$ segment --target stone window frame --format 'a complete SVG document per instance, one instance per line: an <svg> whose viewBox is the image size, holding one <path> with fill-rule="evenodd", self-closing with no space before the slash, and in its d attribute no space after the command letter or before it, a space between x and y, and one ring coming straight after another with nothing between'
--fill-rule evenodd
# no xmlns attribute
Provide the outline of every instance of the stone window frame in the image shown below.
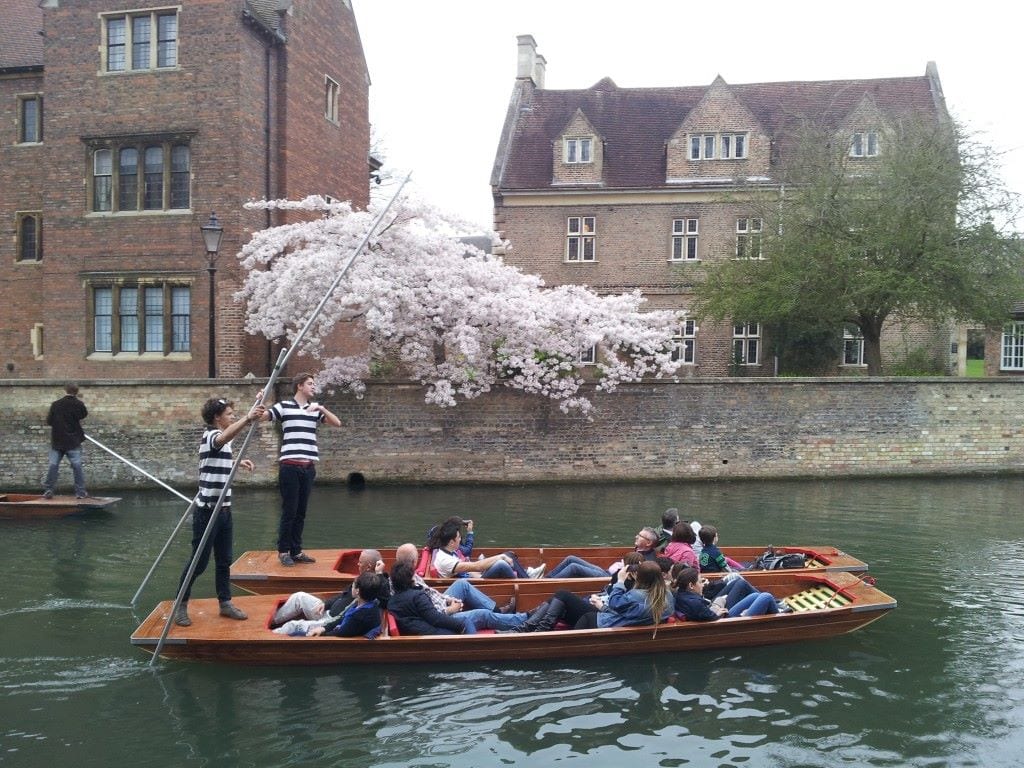
<svg viewBox="0 0 1024 768"><path fill-rule="evenodd" d="M563 160L565 164L590 164L594 162L594 155L593 148L594 140L593 136L575 136L573 137L564 137L563 142Z"/></svg>
<svg viewBox="0 0 1024 768"><path fill-rule="evenodd" d="M749 148L749 131L726 131L722 132L689 134L687 138L687 157L689 161L714 160L740 160L747 159ZM738 153L736 148L742 146L742 150Z"/></svg>
<svg viewBox="0 0 1024 768"><path fill-rule="evenodd" d="M129 275L96 274L85 277L86 290L88 333L87 360L135 361L192 360L191 354L194 281L191 276ZM158 337L154 332L152 318L158 316L148 311L146 299L147 289L151 290L161 288L161 307ZM134 301L135 313L130 315L123 315L125 289L136 291ZM109 291L108 312L96 314L100 291ZM184 292L188 306L188 312L185 316L175 310L181 309L180 299ZM125 343L124 336L126 329L133 332L136 341ZM96 321L99 317L108 318L107 328L101 329ZM159 338L159 350L154 348L154 338ZM126 322L133 318L136 323Z"/></svg>
<svg viewBox="0 0 1024 768"><path fill-rule="evenodd" d="M339 83L329 76L324 74L325 88L325 118L330 122L339 126L339 110L340 88Z"/></svg>
<svg viewBox="0 0 1024 768"><path fill-rule="evenodd" d="M860 159L877 157L880 153L880 148L879 131L873 129L871 130L863 130L851 132L849 156L852 158Z"/></svg>
<svg viewBox="0 0 1024 768"><path fill-rule="evenodd" d="M596 216L590 215L567 216L566 223L566 240L565 263L596 263Z"/></svg>
<svg viewBox="0 0 1024 768"><path fill-rule="evenodd" d="M15 213L15 231L16 239L15 262L21 264L39 264L43 258L43 218L41 210L34 211L19 211ZM26 242L27 227L31 219L32 230L31 257L26 258L25 249L31 246Z"/></svg>
<svg viewBox="0 0 1024 768"><path fill-rule="evenodd" d="M1024 371L1024 320L1016 320L1003 326L1000 342L1000 371Z"/></svg>
<svg viewBox="0 0 1024 768"><path fill-rule="evenodd" d="M17 144L26 145L34 145L43 143L43 94L39 92L31 93L17 94ZM36 114L34 130L34 136L29 137L25 111L29 103L35 104Z"/></svg>
<svg viewBox="0 0 1024 768"><path fill-rule="evenodd" d="M673 347L671 355L671 360L680 362L684 365L696 365L696 336L698 328L694 319L686 319L677 327L677 331L673 336Z"/></svg>
<svg viewBox="0 0 1024 768"><path fill-rule="evenodd" d="M736 222L736 234L735 259L763 260L763 219L756 217L737 217Z"/></svg>
<svg viewBox="0 0 1024 768"><path fill-rule="evenodd" d="M100 75L121 75L144 72L148 73L179 70L181 5L172 5L126 11L104 12L98 14L100 22ZM161 31L160 18L170 16L175 18L173 46L162 46ZM123 22L123 42L111 42L111 22ZM138 30L136 22L148 18L148 39L144 41L135 40ZM146 66L135 66L137 51L142 44L147 44ZM161 53L170 49L173 53L173 63L160 64ZM112 58L120 59L121 67L110 68ZM121 51L121 57L110 56L115 48Z"/></svg>
<svg viewBox="0 0 1024 768"><path fill-rule="evenodd" d="M739 323L733 325L733 360L735 364L743 366L755 366L760 365L761 338L761 323Z"/></svg>
<svg viewBox="0 0 1024 768"><path fill-rule="evenodd" d="M843 330L843 344L842 359L840 363L841 367L866 367L864 360L864 338L859 328L850 324L845 324Z"/></svg>
<svg viewBox="0 0 1024 768"><path fill-rule="evenodd" d="M89 216L174 214L191 214L193 198L192 183L193 168L192 141L196 131L93 137L84 137L83 141L88 148L86 170L86 208ZM147 172L146 160L147 150L161 148L160 185L160 207L147 207L147 178L156 174ZM121 176L124 150L135 150L134 207L123 206ZM187 166L185 170L175 169L176 153L179 160L182 153L176 151L185 147ZM109 153L109 173L98 173L102 153ZM101 178L110 178L107 187L103 191L96 181ZM186 200L181 198L181 185L183 181ZM106 198L106 207L102 207L100 200Z"/></svg>
<svg viewBox="0 0 1024 768"><path fill-rule="evenodd" d="M748 146L749 144L747 132L722 132L719 138L719 159L728 160L741 160L747 158Z"/></svg>
<svg viewBox="0 0 1024 768"><path fill-rule="evenodd" d="M596 345L591 345L591 346L580 349L577 356L577 363L584 367L597 365L597 349Z"/></svg>
<svg viewBox="0 0 1024 768"><path fill-rule="evenodd" d="M698 248L699 244L699 217L682 217L672 219L672 229L670 239L670 248L669 261L674 263L683 262L696 262L701 261Z"/></svg>

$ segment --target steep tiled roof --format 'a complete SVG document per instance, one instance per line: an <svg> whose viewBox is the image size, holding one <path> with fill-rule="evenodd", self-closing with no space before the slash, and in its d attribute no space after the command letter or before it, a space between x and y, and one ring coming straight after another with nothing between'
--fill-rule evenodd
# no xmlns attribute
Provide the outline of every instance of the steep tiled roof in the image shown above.
<svg viewBox="0 0 1024 768"><path fill-rule="evenodd" d="M0 70L28 67L41 67L43 63L43 39L41 34L43 27L43 18L42 11L38 6L39 0L3 0L0 4Z"/></svg>
<svg viewBox="0 0 1024 768"><path fill-rule="evenodd" d="M619 88L607 77L586 90L542 90L520 82L516 86L524 89L513 133L509 137L507 157L498 159L504 169L498 187L503 190L548 188L552 178L552 143L579 108L605 142L604 188L653 188L665 186L665 145L707 91L706 86L666 88ZM928 76L906 78L728 85L741 104L745 105L776 140L783 140L787 129L810 117L825 127L837 127L868 96L882 112L897 117L913 114L937 114Z"/></svg>

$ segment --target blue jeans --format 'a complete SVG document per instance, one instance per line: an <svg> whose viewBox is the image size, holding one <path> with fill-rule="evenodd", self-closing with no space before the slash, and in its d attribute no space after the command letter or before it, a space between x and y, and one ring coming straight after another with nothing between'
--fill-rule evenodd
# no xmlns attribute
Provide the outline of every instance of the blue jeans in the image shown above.
<svg viewBox="0 0 1024 768"><path fill-rule="evenodd" d="M82 448L78 447L64 451L51 448L49 452L49 464L47 473L44 483L44 490L53 492L58 477L60 461L66 455L72 468L74 483L74 489L76 496L84 496L87 492L85 486L84 472L82 458Z"/></svg>
<svg viewBox="0 0 1024 768"><path fill-rule="evenodd" d="M608 571L574 555L570 555L546 574L546 578L598 578L610 576Z"/></svg>
<svg viewBox="0 0 1024 768"><path fill-rule="evenodd" d="M465 634L475 634L478 629L512 629L522 626L525 622L528 615L524 613L501 614L485 609L478 609L466 610L453 614L454 617L463 620L466 628Z"/></svg>
<svg viewBox="0 0 1024 768"><path fill-rule="evenodd" d="M758 593L758 590L742 577L737 577L728 582L723 579L713 582L704 591L704 597L710 600L726 594L726 608L730 609L741 600L752 594Z"/></svg>
<svg viewBox="0 0 1024 768"><path fill-rule="evenodd" d="M514 553L506 552L512 561L512 565L502 561L496 563L483 572L482 577L490 579L500 579L529 578L529 575L519 562Z"/></svg>
<svg viewBox="0 0 1024 768"><path fill-rule="evenodd" d="M232 552L233 525L230 509L222 508L218 514L216 523L197 563L196 569L183 597L183 601L189 600L192 587L196 579L207 567L212 549L215 562L215 586L217 597L222 603L231 600L230 577L230 566L233 559ZM192 558L194 557L211 516L212 509L197 509L193 514ZM187 562L179 583L179 589L184 580L188 570Z"/></svg>
<svg viewBox="0 0 1024 768"><path fill-rule="evenodd" d="M473 585L469 579L461 578L454 581L445 591L446 595L460 600L467 611L475 609L483 609L492 612L496 606L495 601Z"/></svg>
<svg viewBox="0 0 1024 768"><path fill-rule="evenodd" d="M747 595L728 610L728 617L737 617L745 610L748 616L752 616L778 613L778 609L776 601L772 594L765 592L758 592Z"/></svg>
<svg viewBox="0 0 1024 768"><path fill-rule="evenodd" d="M315 464L304 466L279 464L279 489L282 501L277 551L295 556L302 552L302 537L307 507L316 474Z"/></svg>

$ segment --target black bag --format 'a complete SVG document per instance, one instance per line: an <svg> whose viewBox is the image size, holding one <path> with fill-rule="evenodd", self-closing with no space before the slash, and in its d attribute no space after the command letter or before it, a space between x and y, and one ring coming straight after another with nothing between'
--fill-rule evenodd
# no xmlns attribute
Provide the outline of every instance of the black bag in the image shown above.
<svg viewBox="0 0 1024 768"><path fill-rule="evenodd" d="M750 570L764 570L795 569L804 568L806 564L806 556L802 553L777 553L773 550L769 549L755 560L750 566Z"/></svg>

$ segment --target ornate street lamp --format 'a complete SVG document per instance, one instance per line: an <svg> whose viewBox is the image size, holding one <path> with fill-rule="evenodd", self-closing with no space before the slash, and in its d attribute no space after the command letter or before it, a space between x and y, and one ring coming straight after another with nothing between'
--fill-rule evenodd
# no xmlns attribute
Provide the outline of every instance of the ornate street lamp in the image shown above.
<svg viewBox="0 0 1024 768"><path fill-rule="evenodd" d="M209 349L208 378L216 378L215 349L215 278L216 268L215 264L223 233L223 228L220 224L214 212L211 211L209 221L204 225L200 227L206 249L208 261L209 285L209 328L208 335Z"/></svg>

